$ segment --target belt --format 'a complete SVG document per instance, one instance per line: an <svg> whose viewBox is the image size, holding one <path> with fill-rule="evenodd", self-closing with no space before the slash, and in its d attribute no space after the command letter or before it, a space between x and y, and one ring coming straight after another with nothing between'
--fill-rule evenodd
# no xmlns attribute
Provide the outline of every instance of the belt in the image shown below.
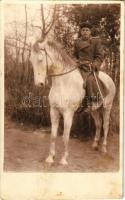
<svg viewBox="0 0 125 200"><path fill-rule="evenodd" d="M88 65L92 63L91 61L86 60L84 61L80 61L81 66L83 64L84 65Z"/></svg>

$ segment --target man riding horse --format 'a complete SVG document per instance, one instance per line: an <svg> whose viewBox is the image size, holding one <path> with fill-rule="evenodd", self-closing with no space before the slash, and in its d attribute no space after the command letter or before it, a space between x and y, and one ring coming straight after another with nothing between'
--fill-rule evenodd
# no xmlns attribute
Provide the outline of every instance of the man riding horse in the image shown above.
<svg viewBox="0 0 125 200"><path fill-rule="evenodd" d="M80 29L81 27L80 34L80 38L77 39L75 43L75 50L74 54L75 56L78 60L78 65L80 69L80 71L86 82L84 86L86 90L86 97L84 103L87 102L90 106L93 101L98 101L98 98L100 98L100 94L99 91L101 86L98 77L98 72L102 63L104 58L102 45L101 44L101 39L98 37L92 37L91 30L92 30L92 26L88 23L82 23Z"/></svg>
<svg viewBox="0 0 125 200"><path fill-rule="evenodd" d="M59 44L54 41L44 40L46 41L35 41L32 45L30 60L33 66L34 76L34 81L36 85L45 85L47 76L51 76L52 82L52 86L49 93L50 116L51 118L51 134L50 147L49 154L46 160L50 165L54 162L55 152L56 138L57 138L60 115L63 117L64 121L63 142L64 144L64 151L60 163L67 166L68 162L67 160L69 155L68 146L69 138L73 120L74 114L77 110L83 97L84 100L85 94L85 89L83 89L83 85L85 82L85 78L82 78L76 65L76 63L66 52ZM97 94L100 87L99 80L101 80L105 86L108 92L102 95L104 96L103 103L99 101L97 107L92 106L97 103L91 105L91 113L94 120L96 128L96 132L92 146L93 148L97 148L100 144L101 133L102 123L103 121L103 125L104 137L102 143L102 152L107 153L107 137L109 128L109 124L110 114L114 97L116 91L114 83L110 76L104 72L98 71L101 64L103 60L103 50L99 38L92 38L91 33L91 28L87 25L83 25L81 32L81 38L77 40L76 45L76 55L79 61L79 66L81 69L81 73L86 75L87 79L86 85L87 91L87 95L92 95L91 91ZM99 85L99 87L96 86Z"/></svg>

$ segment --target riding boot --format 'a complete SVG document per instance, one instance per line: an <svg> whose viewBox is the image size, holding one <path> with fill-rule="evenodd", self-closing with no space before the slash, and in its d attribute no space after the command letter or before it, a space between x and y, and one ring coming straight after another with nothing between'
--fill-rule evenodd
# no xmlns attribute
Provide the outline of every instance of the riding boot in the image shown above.
<svg viewBox="0 0 125 200"><path fill-rule="evenodd" d="M98 101L99 93L97 86L97 84L94 76L92 75L94 74L90 74L88 77L86 85L86 94L88 97L88 104L90 104L90 106L93 102L97 102Z"/></svg>
<svg viewBox="0 0 125 200"><path fill-rule="evenodd" d="M77 109L77 113L81 113L86 111L87 107L87 102L88 100L86 95L85 98L84 97L80 105L81 106Z"/></svg>

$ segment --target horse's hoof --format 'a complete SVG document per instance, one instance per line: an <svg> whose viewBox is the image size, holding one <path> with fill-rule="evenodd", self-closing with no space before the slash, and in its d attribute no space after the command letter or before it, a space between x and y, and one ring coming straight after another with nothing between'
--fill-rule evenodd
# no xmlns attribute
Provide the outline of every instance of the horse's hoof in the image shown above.
<svg viewBox="0 0 125 200"><path fill-rule="evenodd" d="M67 166L68 164L68 163L65 159L61 159L60 164L64 166Z"/></svg>
<svg viewBox="0 0 125 200"><path fill-rule="evenodd" d="M98 143L94 141L92 145L92 147L94 150L98 150Z"/></svg>
<svg viewBox="0 0 125 200"><path fill-rule="evenodd" d="M46 160L44 161L49 164L53 164L54 162L53 157L52 156L48 156Z"/></svg>
<svg viewBox="0 0 125 200"><path fill-rule="evenodd" d="M102 154L106 155L107 154L107 150L106 146L102 146L101 150Z"/></svg>

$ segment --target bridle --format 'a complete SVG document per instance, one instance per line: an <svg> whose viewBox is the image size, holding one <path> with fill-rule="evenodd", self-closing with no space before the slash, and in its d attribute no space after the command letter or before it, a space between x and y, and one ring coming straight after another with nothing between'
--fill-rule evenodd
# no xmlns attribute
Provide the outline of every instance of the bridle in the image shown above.
<svg viewBox="0 0 125 200"><path fill-rule="evenodd" d="M52 60L50 56L47 52L45 48L40 48L40 51L42 51L45 52L45 59L46 59L46 77L45 77L45 87L47 84L48 83L48 78L49 78L49 66L48 66L48 59L47 59L47 56L49 56L49 58L51 59L52 62ZM53 62L52 63L53 63Z"/></svg>
<svg viewBox="0 0 125 200"><path fill-rule="evenodd" d="M49 69L47 57L48 55L52 62L52 60L50 56L47 52L45 48L40 48L40 52L41 51L45 52L46 62L47 72L47 76L49 76Z"/></svg>
<svg viewBox="0 0 125 200"><path fill-rule="evenodd" d="M79 66L76 66L72 69L66 72L57 74L49 74L49 68L48 61L47 57L49 57L52 63L53 66L53 62L51 57L48 52L47 52L45 48L40 48L40 51L44 51L45 52L46 62L47 73L45 83L46 83L49 77L53 77L56 76L54 77L59 76L65 75L79 68L77 67Z"/></svg>

